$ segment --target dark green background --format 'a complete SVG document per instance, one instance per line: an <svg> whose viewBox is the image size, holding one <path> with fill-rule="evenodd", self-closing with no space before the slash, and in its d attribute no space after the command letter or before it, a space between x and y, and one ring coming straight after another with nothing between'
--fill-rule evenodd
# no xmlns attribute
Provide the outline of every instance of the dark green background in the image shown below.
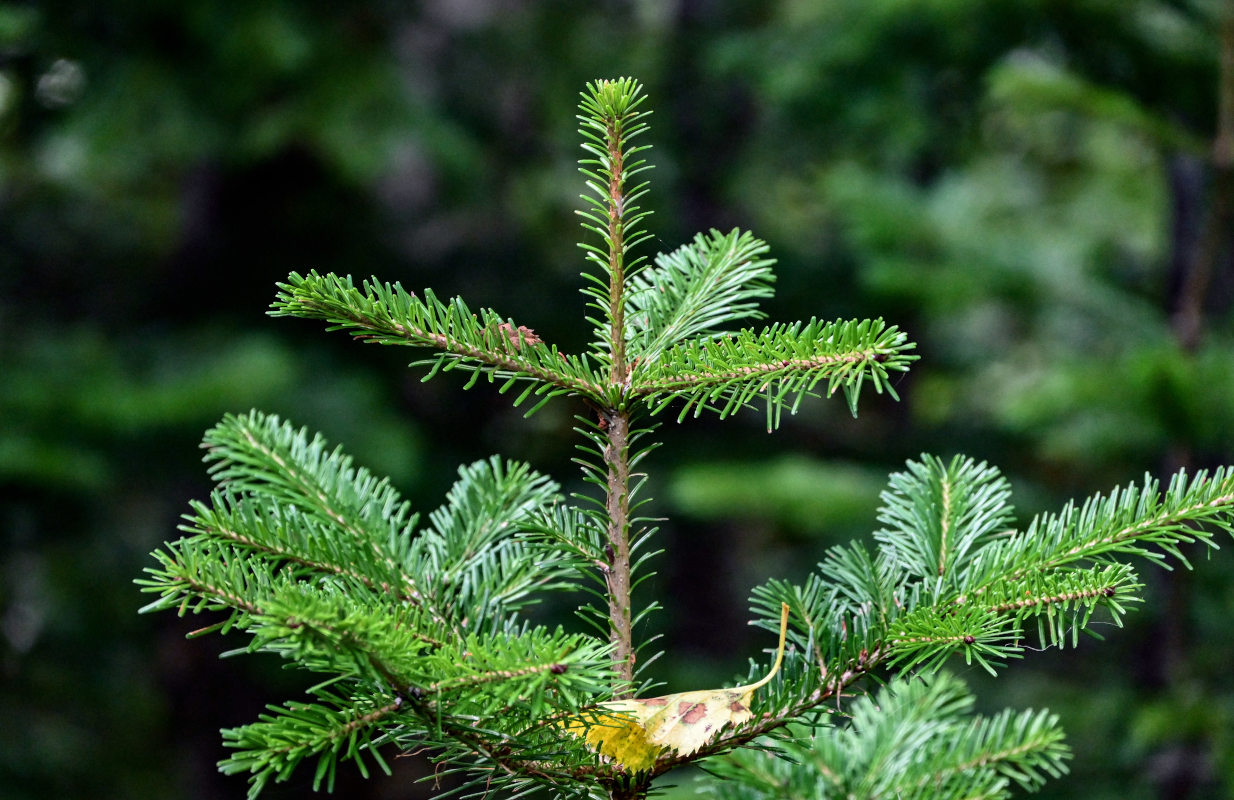
<svg viewBox="0 0 1234 800"><path fill-rule="evenodd" d="M902 403L868 395L856 421L836 402L814 402L770 437L760 415L663 425L664 446L647 462L666 549L650 587L667 605L653 624L667 653L653 669L674 691L728 682L765 643L744 625L748 588L768 577L801 577L829 544L869 534L886 474L921 452L965 453L1000 466L1013 481L1022 518L1144 475L1234 462L1234 281L1228 230L1204 294L1200 344L1186 347L1174 311L1198 252L1214 174L1206 157L1217 126L1219 3L1124 0L695 0L623 2L440 0L425 3L203 0L97 3L0 4L0 798L242 798L245 781L215 775L220 726L240 725L307 684L261 659L216 659L233 641L183 639L200 620L136 616L143 599L132 584L191 499L209 491L196 443L222 413L258 407L316 429L395 482L426 511L437 505L458 464L502 451L575 486L571 403L558 401L528 421L486 385L464 394L457 375L422 384L405 366L413 352L360 346L309 323L264 317L276 283L294 269L371 275L493 307L570 351L584 346L575 107L584 81L630 74L644 81L651 99L653 250L673 249L706 227L753 229L780 261L772 318L884 316L919 341L922 361L897 387ZM1189 572L1145 569L1148 602L1104 642L1032 655L994 681L962 668L985 708L1049 706L1061 714L1076 752L1072 775L1045 788L1043 798L1219 798L1234 792L1234 566L1227 546ZM423 761L398 759L396 778L361 783L346 767L339 797L423 797ZM267 795L298 798L309 791L302 778Z"/></svg>

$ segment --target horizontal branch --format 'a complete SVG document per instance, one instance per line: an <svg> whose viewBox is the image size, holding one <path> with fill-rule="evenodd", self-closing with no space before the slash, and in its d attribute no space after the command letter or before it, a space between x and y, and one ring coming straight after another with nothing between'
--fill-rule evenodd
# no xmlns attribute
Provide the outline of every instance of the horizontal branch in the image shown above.
<svg viewBox="0 0 1234 800"><path fill-rule="evenodd" d="M324 778L327 790L333 789L336 759L349 758L354 760L362 774L368 775L360 751L368 750L376 762L388 773L389 769L372 747L372 731L382 721L399 713L404 703L396 696L393 701L365 709L337 710L315 703L292 703L279 707L269 707L269 713L262 714L258 722L236 728L223 730L224 744L236 751L217 765L223 774L251 773L249 797L255 797L269 780L284 781L302 760L315 755L319 760L313 786L318 789Z"/></svg>
<svg viewBox="0 0 1234 800"><path fill-rule="evenodd" d="M309 513L332 529L330 535L342 534L391 576L396 576L405 585L398 591L421 603L424 599L412 576L406 573L386 543L416 519L387 480L377 481L365 468L353 467L350 458L337 449L330 452L321 436L309 437L307 429L298 430L278 417L252 412L244 416L229 415L207 433L202 445L207 451L206 461L214 462L210 472L223 488L269 499L281 505ZM214 495L215 511L202 516L235 516L236 508L221 508L223 497ZM290 530L303 530L305 522L299 520Z"/></svg>
<svg viewBox="0 0 1234 800"><path fill-rule="evenodd" d="M191 577L185 574L174 581L181 589L184 599L180 606L183 610L188 608L190 596L196 595L203 599L212 598L220 605L254 617L264 614L261 607L237 593L230 590L222 585ZM168 588L172 588L169 583Z"/></svg>
<svg viewBox="0 0 1234 800"><path fill-rule="evenodd" d="M431 661L424 657L446 649L448 640L436 627L423 628L424 610L379 594L357 600L355 592L340 594L301 580L277 561L256 557L240 549L197 538L174 543L155 553L163 568L146 570L152 577L138 581L144 591L161 595L141 612L178 608L181 615L211 611L231 612L229 616L190 635L235 629L245 630L252 637L247 649L251 652L272 652L294 660L307 669L354 676L357 655L370 661L385 659L416 669L429 664L449 664L457 659L447 656ZM441 677L420 675L417 683Z"/></svg>
<svg viewBox="0 0 1234 800"><path fill-rule="evenodd" d="M1201 521L1219 511L1227 511L1234 506L1234 491L1206 501L1174 509L1154 517L1147 518L1113 532L1104 537L1077 545L1042 565L1046 569L1052 568L1113 549L1145 537L1157 535L1164 531L1178 530L1189 522ZM1187 536L1176 536L1178 540L1187 541ZM1203 532L1197 531L1196 536L1204 537Z"/></svg>
<svg viewBox="0 0 1234 800"><path fill-rule="evenodd" d="M862 386L868 382L876 391L895 395L889 373L906 371L916 357L907 352L915 347L905 334L879 320L825 322L815 319L803 324L776 324L760 331L745 329L719 339L690 341L665 350L655 361L634 363L628 396L644 399L656 413L677 399L684 402L680 417L707 409L717 411L722 418L759 402L766 405L769 429L778 425L783 409L794 413L802 399L824 382L827 397L842 389L853 411Z"/></svg>
<svg viewBox="0 0 1234 800"><path fill-rule="evenodd" d="M842 365L852 365L870 362L881 363L887 360L887 354L865 352L837 355L824 355L808 358L798 358L759 362L748 362L730 366L726 369L709 369L705 366L700 366L697 372L678 374L656 380L638 382L631 393L636 396L688 391L717 384L726 384L738 381L766 381L795 374L823 371Z"/></svg>
<svg viewBox="0 0 1234 800"><path fill-rule="evenodd" d="M1018 611L1054 605L1066 604L1078 600L1094 600L1112 596L1115 592L1114 587L1101 587L1073 592L1060 593L1052 596L1036 596L996 606L989 610L995 613L1004 613L1008 611Z"/></svg>
<svg viewBox="0 0 1234 800"><path fill-rule="evenodd" d="M549 663L530 665L522 668L510 670L492 670L443 680L418 690L425 695L432 695L466 689L494 682L518 679L534 675L547 673L556 675L566 673L568 666L562 663L554 661Z"/></svg>
<svg viewBox="0 0 1234 800"><path fill-rule="evenodd" d="M313 559L300 555L298 551L258 540L231 527L206 524L199 528L200 534L210 538L232 543L280 561L300 566L318 572L336 575L354 580L369 589L386 594L402 602L418 604L421 598L411 577L400 571L404 586L397 586L387 581L379 581L349 566L318 559Z"/></svg>
<svg viewBox="0 0 1234 800"><path fill-rule="evenodd" d="M536 393L571 393L597 399L602 395L602 380L595 375L584 358L567 355L546 344L531 330L484 308L474 314L459 297L443 303L427 290L423 299L395 284L366 280L357 288L351 278L313 272L304 277L292 272L273 305L271 315L319 319L331 323L331 330L346 330L362 341L423 347L438 351L430 377L440 369L462 368L488 373L491 379L533 380L545 387ZM519 396L520 403L528 393Z"/></svg>
<svg viewBox="0 0 1234 800"><path fill-rule="evenodd" d="M1109 495L1095 495L1080 506L1070 505L1059 513L1041 515L1033 519L1027 529L998 543L987 562L993 567L1003 559L1018 565L1006 575L989 578L1015 580L1079 562L1107 560L1113 554L1139 555L1166 567L1165 554L1187 563L1178 545L1198 540L1214 546L1212 532L1199 526L1207 524L1234 534L1234 522L1227 518L1234 510L1234 471L1222 468L1211 473L1201 472L1190 478L1183 472L1176 473L1164 493L1155 479L1114 489Z"/></svg>

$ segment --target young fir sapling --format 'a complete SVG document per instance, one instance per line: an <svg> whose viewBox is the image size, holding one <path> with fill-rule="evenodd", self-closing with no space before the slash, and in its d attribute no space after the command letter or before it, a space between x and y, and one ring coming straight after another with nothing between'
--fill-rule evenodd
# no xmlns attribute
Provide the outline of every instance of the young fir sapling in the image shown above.
<svg viewBox="0 0 1234 800"><path fill-rule="evenodd" d="M585 287L593 340L584 353L568 354L498 312L385 283L309 273L282 284L271 314L319 319L364 341L423 348L425 380L454 369L469 372L468 388L483 377L533 412L556 397L576 404L584 455L577 460L596 495L563 497L557 484L524 464L493 457L463 466L443 505L422 521L393 487L314 435L259 411L225 418L205 436L206 460L218 485L207 502L192 502L180 539L156 551L142 590L158 595L144 610L223 613L201 633L239 629L251 637L241 651L274 653L326 678L303 699L272 707L255 723L223 731L226 773L250 773L250 796L314 758L316 783L331 786L339 760L389 769L381 751L430 750L444 772L464 776L460 788L516 794L542 787L563 795L642 798L667 771L699 759L722 780L709 789L727 800L783 795L905 798L1001 797L1064 773L1068 754L1055 718L1041 711L971 717L972 696L938 668L955 654L992 672L1025 652L1028 627L1044 645L1066 645L1099 618L1119 621L1142 587L1126 556L1184 560L1178 546L1233 526L1234 475L1225 470L1124 487L1014 528L1007 481L993 467L964 458L924 457L890 478L873 541L832 548L804 584L770 580L752 591L753 624L780 634L779 647L738 686L652 697L636 666L639 624L655 604L632 605L656 528L638 515L645 476L637 471L660 415L673 408L677 419L761 407L772 430L807 397L842 393L854 414L863 387L895 395L890 379L915 360L907 335L877 319L733 327L736 320L761 317L756 301L770 296L773 279L767 245L745 232L710 232L649 262L634 249L647 240L641 136L647 129L642 88L631 78L590 83L582 95ZM524 611L548 592L579 592L594 598L578 609L595 630L536 625ZM884 684L874 701L860 694L870 677Z"/></svg>

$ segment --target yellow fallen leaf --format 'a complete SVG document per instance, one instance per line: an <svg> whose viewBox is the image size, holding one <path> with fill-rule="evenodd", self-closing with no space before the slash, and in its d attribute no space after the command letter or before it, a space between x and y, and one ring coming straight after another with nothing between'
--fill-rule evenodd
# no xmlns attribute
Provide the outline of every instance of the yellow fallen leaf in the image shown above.
<svg viewBox="0 0 1234 800"><path fill-rule="evenodd" d="M659 697L616 700L600 704L597 711L588 716L570 721L565 727L572 734L583 737L593 749L615 760L632 772L642 772L651 768L660 754L670 748L682 756L692 754L709 742L724 725L737 725L752 718L750 707L754 691L770 682L781 666L785 644L788 610L787 604L782 604L781 626L776 660L770 672L756 683L727 689L689 691Z"/></svg>

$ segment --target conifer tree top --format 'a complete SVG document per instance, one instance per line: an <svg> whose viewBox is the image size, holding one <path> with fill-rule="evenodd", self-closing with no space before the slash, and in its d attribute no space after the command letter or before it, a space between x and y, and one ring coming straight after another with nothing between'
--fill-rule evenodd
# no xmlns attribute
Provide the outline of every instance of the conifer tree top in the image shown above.
<svg viewBox="0 0 1234 800"><path fill-rule="evenodd" d="M797 761L793 775L823 794L878 791L889 797L1005 796L1011 785L1032 788L1064 770L1067 753L1054 717L1036 712L963 721L970 701L952 677L907 683L910 672L931 674L954 656L996 673L1007 660L1025 655L1030 627L1044 646L1065 646L1100 619L1117 621L1140 597L1141 583L1125 557L1182 558L1179 546L1234 526L1234 475L1224 470L1129 486L1016 527L1007 482L995 468L969 459L924 456L890 479L872 542L834 547L803 584L770 579L752 592L753 623L780 634L781 650L756 662L729 687L653 695L639 669L649 661L641 623L658 605L635 593L654 556L655 524L638 515L646 476L636 471L664 411L725 418L748 408L761 408L770 431L809 397L842 393L854 414L864 387L896 396L892 380L916 358L906 334L880 320L805 321L745 327L774 286L769 247L746 231L708 231L669 253L647 259L644 209L647 117L641 85L626 78L588 84L581 101L585 314L594 336L583 353L567 353L503 313L384 282L308 272L281 283L271 314L320 320L365 342L415 347L425 381L458 370L472 387L483 378L533 412L549 401L573 403L579 414L580 465L593 494L566 498L556 482L525 464L495 456L463 466L439 509L418 514L393 487L314 434L261 411L227 417L205 435L206 459L218 487L208 500L192 502L179 539L158 550L142 589L157 596L144 609L212 614L214 621L196 633L241 631L249 637L243 651L272 653L324 678L304 698L273 707L256 722L224 731L226 773L249 773L252 796L310 759L317 783L330 787L340 760L389 770L381 749L423 750L476 793L544 788L565 795L641 798L658 777L682 764L740 750L722 769L734 781L716 793L749 799L777 791L777 771L758 762L769 750ZM564 594L591 627L547 625L531 608L550 593ZM874 677L892 681L877 703L849 703L852 725L835 728L827 716ZM888 730L911 730L916 738L892 753L872 755Z"/></svg>

